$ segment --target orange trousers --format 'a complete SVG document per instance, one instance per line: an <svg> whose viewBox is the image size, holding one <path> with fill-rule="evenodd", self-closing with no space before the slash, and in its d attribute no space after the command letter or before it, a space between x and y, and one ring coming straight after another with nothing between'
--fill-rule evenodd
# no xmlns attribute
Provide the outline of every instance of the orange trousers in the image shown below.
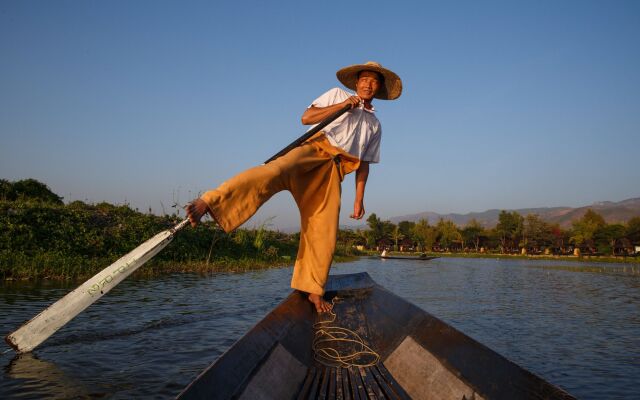
<svg viewBox="0 0 640 400"><path fill-rule="evenodd" d="M215 220L226 232L231 232L255 214L259 207L275 194L286 189L291 192L300 212L301 222L300 243L291 283L292 288L306 292L323 295L336 244L340 206L341 190L341 183L343 176L359 168L359 159L331 145L324 134L320 132L303 144L281 157L267 164L255 167L239 174L225 182L216 189L204 193L201 197L208 205Z"/></svg>

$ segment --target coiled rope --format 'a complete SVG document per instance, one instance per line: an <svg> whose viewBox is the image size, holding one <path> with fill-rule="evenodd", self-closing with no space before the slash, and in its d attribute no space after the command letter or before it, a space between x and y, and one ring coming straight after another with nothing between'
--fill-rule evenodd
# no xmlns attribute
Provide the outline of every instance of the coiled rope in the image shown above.
<svg viewBox="0 0 640 400"><path fill-rule="evenodd" d="M330 317L326 320L316 322L313 326L315 331L312 346L314 353L314 359L324 365L332 367L370 367L375 365L380 361L380 356L369 346L364 341L357 333L347 328L333 325L337 317L335 311L335 305L338 300L337 295L332 301L333 306L331 311L327 313Z"/></svg>

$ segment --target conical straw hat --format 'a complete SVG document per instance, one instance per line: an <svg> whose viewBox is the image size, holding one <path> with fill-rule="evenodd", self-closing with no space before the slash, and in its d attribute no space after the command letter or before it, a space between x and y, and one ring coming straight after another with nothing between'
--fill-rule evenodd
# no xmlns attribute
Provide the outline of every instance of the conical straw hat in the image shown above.
<svg viewBox="0 0 640 400"><path fill-rule="evenodd" d="M356 90L356 83L358 78L358 74L362 71L372 71L377 72L383 76L384 81L374 97L379 99L388 100L392 100L398 98L402 92L402 82L399 76L390 70L383 67L378 63L373 61L369 61L363 64L358 64L345 67L337 71L336 75L339 81L345 85L348 89Z"/></svg>

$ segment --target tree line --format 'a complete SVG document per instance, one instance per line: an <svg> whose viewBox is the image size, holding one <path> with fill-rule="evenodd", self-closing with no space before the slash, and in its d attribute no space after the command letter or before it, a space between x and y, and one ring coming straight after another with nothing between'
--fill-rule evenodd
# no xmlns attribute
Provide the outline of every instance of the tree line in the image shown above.
<svg viewBox="0 0 640 400"><path fill-rule="evenodd" d="M107 203L89 204L77 200L67 204L44 184L33 179L10 182L0 178L0 278L67 277L85 276L97 272L157 233L173 226L182 219L176 215L156 215L132 209L127 205L115 205ZM496 227L487 228L474 219L461 228L450 220L440 219L434 226L425 219L415 222L403 221L396 224L382 220L374 213L367 218L367 229L338 231L337 258L359 255L357 248L429 251L520 253L572 254L576 247L586 254L623 255L634 253L634 246L640 244L640 217L633 218L625 224L609 224L593 210L589 210L568 229L544 221L536 214L523 216L515 212L501 211ZM250 229L242 228L227 235L209 221L193 229L183 230L168 247L149 263L173 271L205 271L237 268L252 269L292 263L297 252L300 233L288 234L267 229L265 225Z"/></svg>
<svg viewBox="0 0 640 400"><path fill-rule="evenodd" d="M558 224L545 222L538 214L521 215L515 211L501 211L496 226L488 229L475 219L470 220L465 226L459 227L452 220L441 219L432 226L426 218L416 222L402 221L397 224L382 220L374 213L367 218L368 229L363 229L342 233L342 240L349 240L354 244L377 250L388 249L396 250L470 252L492 252L506 254L518 253L537 254L574 254L576 248L583 254L622 255L631 255L635 253L635 246L640 246L640 217L634 217L626 223L606 223L603 217L594 210L588 209L582 218L573 222L571 228L565 229Z"/></svg>

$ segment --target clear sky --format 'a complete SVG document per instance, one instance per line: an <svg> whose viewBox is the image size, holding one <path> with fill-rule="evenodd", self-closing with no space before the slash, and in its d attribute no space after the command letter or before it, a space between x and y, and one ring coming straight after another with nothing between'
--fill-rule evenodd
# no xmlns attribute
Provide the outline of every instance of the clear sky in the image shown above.
<svg viewBox="0 0 640 400"><path fill-rule="evenodd" d="M364 207L384 218L425 211L444 213L551 206L581 206L604 200L618 201L640 195L640 1L348 1L49 1L0 1L0 179L36 178L69 201L108 202L169 213L174 202L184 203L246 168L259 164L305 131L299 119L307 105L326 90L340 85L334 74L342 66L376 60L402 77L405 91L398 101L374 101L383 129L381 164L372 166ZM269 222L275 228L296 226L299 214L289 193L277 194L251 223ZM348 224L354 195L352 175L343 184L342 224Z"/></svg>

